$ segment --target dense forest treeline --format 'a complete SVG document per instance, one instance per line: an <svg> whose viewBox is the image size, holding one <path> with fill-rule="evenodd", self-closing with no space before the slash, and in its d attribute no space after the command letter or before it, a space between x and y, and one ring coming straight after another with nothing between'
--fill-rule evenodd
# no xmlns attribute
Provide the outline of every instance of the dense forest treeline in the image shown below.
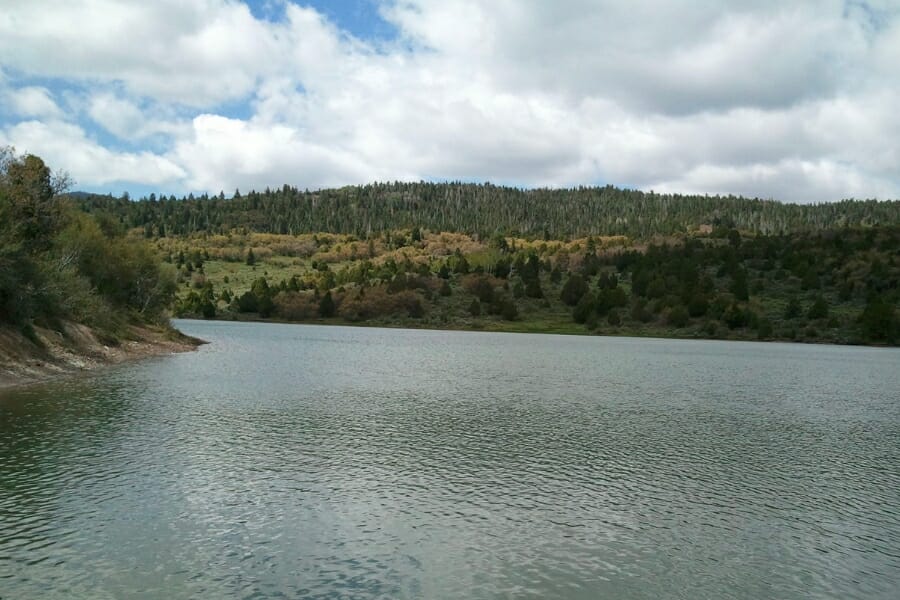
<svg viewBox="0 0 900 600"><path fill-rule="evenodd" d="M900 201L846 201L813 205L786 204L775 201L734 197L667 194L620 189L611 186L527 190L483 184L421 183L382 183L310 192L291 187L240 194L180 198L152 195L139 201L86 194L77 194L77 201L86 212L109 212L128 228L141 228L147 237L167 237L199 233L223 233L238 230L283 234L324 232L352 234L362 237L397 229L418 227L434 231L453 231L488 236L497 234L558 239L589 235L623 235L640 240L654 236L680 234L712 227L734 228L747 233L769 235L900 223Z"/></svg>
<svg viewBox="0 0 900 600"><path fill-rule="evenodd" d="M162 262L154 247L139 236L129 236L118 220L107 215L87 215L61 195L68 183L66 176L54 176L39 156L17 156L11 148L0 148L0 325L16 327L34 339L34 325L40 325L62 330L61 321L72 321L92 327L108 341L115 341L130 323L166 323L176 287L176 273L173 267Z"/></svg>

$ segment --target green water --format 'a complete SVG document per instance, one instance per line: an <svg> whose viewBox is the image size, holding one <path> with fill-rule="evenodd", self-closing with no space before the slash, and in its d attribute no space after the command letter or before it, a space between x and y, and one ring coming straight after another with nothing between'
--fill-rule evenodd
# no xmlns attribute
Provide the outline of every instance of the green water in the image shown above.
<svg viewBox="0 0 900 600"><path fill-rule="evenodd" d="M213 342L197 352L148 360L71 380L0 394L0 598L713 598L896 598L900 574L900 351L873 348L422 331L183 321L182 330Z"/></svg>

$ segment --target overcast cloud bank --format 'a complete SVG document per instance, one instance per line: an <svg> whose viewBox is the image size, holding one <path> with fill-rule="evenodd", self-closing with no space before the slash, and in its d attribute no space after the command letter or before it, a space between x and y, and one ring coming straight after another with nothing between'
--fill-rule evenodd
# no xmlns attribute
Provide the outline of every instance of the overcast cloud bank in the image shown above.
<svg viewBox="0 0 900 600"><path fill-rule="evenodd" d="M275 187L284 183L311 188L384 180L459 179L529 186L562 186L605 183L670 192L739 194L801 202L900 197L900 3L892 1L754 1L723 9L724 3L685 1L400 0L380 3L381 14L397 31L392 40L355 38L311 7L275 2L277 19L258 19L246 4L227 0L83 1L48 0L28 3L0 0L0 142L43 156L51 164L69 171L81 187L117 192L135 185L175 193Z"/></svg>

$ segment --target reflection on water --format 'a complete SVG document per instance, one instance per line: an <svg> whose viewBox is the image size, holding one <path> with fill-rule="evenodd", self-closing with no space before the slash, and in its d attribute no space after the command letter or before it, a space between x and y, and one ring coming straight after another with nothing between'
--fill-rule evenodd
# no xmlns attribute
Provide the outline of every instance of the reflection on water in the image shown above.
<svg viewBox="0 0 900 600"><path fill-rule="evenodd" d="M558 598L895 598L900 568L900 354L895 350L771 344L675 341L192 322L179 323L186 332L214 342L195 353L154 359L75 379L0 395L0 598L190 598L194 597L439 598L553 597Z"/></svg>

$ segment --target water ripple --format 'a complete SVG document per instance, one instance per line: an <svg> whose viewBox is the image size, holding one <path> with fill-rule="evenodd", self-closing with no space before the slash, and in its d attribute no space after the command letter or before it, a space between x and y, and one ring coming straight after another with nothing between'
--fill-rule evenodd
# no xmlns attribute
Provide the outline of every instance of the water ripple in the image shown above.
<svg viewBox="0 0 900 600"><path fill-rule="evenodd" d="M196 353L127 365L93 377L8 393L0 401L0 597L194 598L430 598L434 597L675 598L893 598L900 578L900 380L897 351L850 348L400 331L238 324L188 323L188 332L215 342Z"/></svg>

